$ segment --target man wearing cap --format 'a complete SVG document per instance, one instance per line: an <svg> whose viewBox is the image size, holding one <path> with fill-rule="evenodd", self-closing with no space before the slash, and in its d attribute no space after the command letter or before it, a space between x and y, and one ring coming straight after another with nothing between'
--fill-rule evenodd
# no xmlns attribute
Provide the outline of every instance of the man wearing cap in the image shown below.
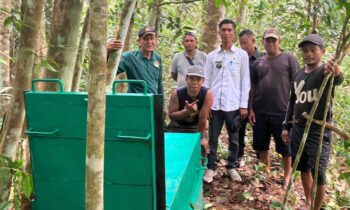
<svg viewBox="0 0 350 210"><path fill-rule="evenodd" d="M297 60L293 55L286 53L280 51L280 44L281 40L277 29L273 28L268 28L263 35L263 45L267 54L257 59L254 63L252 71L251 86L249 104L249 121L253 127L253 148L257 153L259 158L266 166L266 172L270 173L270 146L271 134L274 138L275 142L275 148L276 152L282 155L284 174L283 184L286 188L291 172L291 156L290 145L284 144L281 138L282 126L287 108L291 85L291 81L299 67Z"/></svg>
<svg viewBox="0 0 350 210"><path fill-rule="evenodd" d="M147 91L148 93L159 94L163 95L162 68L162 61L159 55L154 52L157 44L157 38L155 30L152 27L146 26L141 28L138 34L138 41L139 49L134 51L130 51L123 53L118 67L118 73L126 72L128 79L143 80L147 83L148 87ZM140 84L136 83L130 83L128 91L130 93L143 93L143 88ZM119 49L122 47L121 42L114 39L108 42L107 47L108 51Z"/></svg>
<svg viewBox="0 0 350 210"><path fill-rule="evenodd" d="M242 31L239 34L239 41L241 48L247 52L249 57L249 65L250 73L252 70L254 61L258 58L266 54L258 51L258 50L255 46L255 39L254 34L251 30L247 29ZM248 122L248 117L241 122L241 126L239 132L239 146L238 157L237 166L239 167L242 158L244 154L245 142L246 126Z"/></svg>
<svg viewBox="0 0 350 210"><path fill-rule="evenodd" d="M317 98L320 87L325 75L330 73L334 74L334 85L340 85L344 79L338 65L331 60L326 64L322 63L322 58L325 52L323 39L318 34L308 34L299 45L306 66L296 73L294 78L287 112L282 135L283 140L287 143L289 135L289 129L292 128L291 142L292 148L292 158L295 159L302 138L306 123L306 119L302 117L302 113L310 113L312 107ZM306 199L305 205L302 209L311 210L312 198L312 188L314 180L315 165L319 144L319 140L321 133L321 126L312 124L307 137L302 155L297 168L301 173L301 177ZM314 203L314 209L320 209L326 190L326 172L331 150L331 142L332 134L330 130L326 129L324 134L323 139L318 172L317 187L316 197ZM313 119L322 121L325 113L327 111L327 122L332 122L332 105L326 110L327 96L330 82L328 81L320 100ZM335 87L333 86L332 92L334 93ZM289 123L294 120L293 124Z"/></svg>
<svg viewBox="0 0 350 210"><path fill-rule="evenodd" d="M174 90L170 98L169 107L169 117L171 120L169 127L170 132L201 132L201 144L204 150L203 150L205 157L209 152L209 147L208 140L206 132L206 125L207 119L209 115L210 109L213 103L213 95L211 91L207 87L202 86L205 79L204 75L204 71L203 67L199 66L191 66L187 69L186 78L186 85L178 88Z"/></svg>
<svg viewBox="0 0 350 210"><path fill-rule="evenodd" d="M184 35L182 43L186 51L178 53L173 57L170 67L171 76L177 83L177 87L186 86L186 80L185 82L186 75L187 68L193 65L202 66L206 65L205 64L206 56L208 56L204 52L197 50L197 38L195 34L191 32L186 32Z"/></svg>
<svg viewBox="0 0 350 210"><path fill-rule="evenodd" d="M247 112L250 84L249 61L247 53L243 50L234 46L234 42L236 34L236 25L234 21L228 19L224 19L219 24L219 34L222 42L220 47L208 54L205 66L205 75L206 79L204 85L212 90L214 97L214 103L211 109L211 117L209 121L209 137L210 151L207 168L203 180L210 184L216 174L216 169L218 138L221 132L224 123L225 123L229 138L229 154L226 167L229 178L233 181L242 181L241 177L235 169L238 154L239 144L238 135L241 119L247 118L248 110Z"/></svg>

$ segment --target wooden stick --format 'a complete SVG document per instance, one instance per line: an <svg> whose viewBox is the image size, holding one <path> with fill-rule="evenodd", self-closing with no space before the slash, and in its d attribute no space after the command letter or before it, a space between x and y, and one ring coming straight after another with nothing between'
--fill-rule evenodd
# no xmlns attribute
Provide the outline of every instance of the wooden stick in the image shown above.
<svg viewBox="0 0 350 210"><path fill-rule="evenodd" d="M325 122L325 127L333 131L342 137L346 140L350 140L350 136L346 133L335 126L327 122ZM321 126L323 125L322 121L313 119L312 122L316 124ZM306 119L309 119L309 115L305 112L301 115Z"/></svg>

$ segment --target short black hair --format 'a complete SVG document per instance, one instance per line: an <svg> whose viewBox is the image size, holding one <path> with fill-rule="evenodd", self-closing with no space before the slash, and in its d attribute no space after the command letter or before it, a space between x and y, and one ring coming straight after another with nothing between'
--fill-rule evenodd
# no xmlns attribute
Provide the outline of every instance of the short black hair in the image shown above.
<svg viewBox="0 0 350 210"><path fill-rule="evenodd" d="M254 34L251 30L247 29L245 30L244 30L239 33L239 37L241 37L245 36L245 35L250 37L253 36L254 36Z"/></svg>
<svg viewBox="0 0 350 210"><path fill-rule="evenodd" d="M236 24L233 20L227 19L222 20L219 24L219 29L223 26L221 25L227 24L231 24L233 27L235 31L236 29Z"/></svg>
<svg viewBox="0 0 350 210"><path fill-rule="evenodd" d="M196 41L197 39L196 35L192 32L186 32L183 37L183 39L184 41L186 36L191 36L195 38Z"/></svg>

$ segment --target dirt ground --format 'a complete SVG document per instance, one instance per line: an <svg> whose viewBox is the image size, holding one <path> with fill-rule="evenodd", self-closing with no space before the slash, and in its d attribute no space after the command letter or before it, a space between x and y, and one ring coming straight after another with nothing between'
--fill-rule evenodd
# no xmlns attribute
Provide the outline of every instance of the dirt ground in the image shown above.
<svg viewBox="0 0 350 210"><path fill-rule="evenodd" d="M225 157L227 154L227 134L223 133L220 137L219 150L218 175L216 176L211 184L204 184L205 208L211 210L234 210L257 209L261 210L274 208L270 205L274 202L282 203L285 193L282 183L283 177L283 170L278 155L274 151L272 143L271 147L272 155L271 173L268 175L265 173L263 164L259 164L251 145L252 138L251 131L247 131L245 152L241 166L237 170L242 178L242 182L233 182L228 178L225 166L226 162ZM289 199L289 205L294 209L304 204L303 191L300 180L300 177L296 177Z"/></svg>

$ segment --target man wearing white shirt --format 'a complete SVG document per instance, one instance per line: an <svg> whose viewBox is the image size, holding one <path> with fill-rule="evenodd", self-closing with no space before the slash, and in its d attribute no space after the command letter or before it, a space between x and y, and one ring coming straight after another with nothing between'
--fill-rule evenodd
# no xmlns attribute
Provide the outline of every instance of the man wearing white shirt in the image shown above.
<svg viewBox="0 0 350 210"><path fill-rule="evenodd" d="M248 102L250 86L249 58L245 50L237 48L233 45L236 34L236 26L234 21L225 19L219 23L219 33L222 43L220 47L208 54L205 66L205 75L206 79L204 85L205 87L210 88L214 95L214 103L211 109L211 118L209 124L209 137L210 151L207 168L203 180L208 183L212 182L215 175L217 154L218 138L224 123L225 123L229 138L229 155L227 161L227 167L228 175L232 181L241 181L241 178L235 169L235 164L238 154L239 142L238 137L241 119L247 118L248 112Z"/></svg>

